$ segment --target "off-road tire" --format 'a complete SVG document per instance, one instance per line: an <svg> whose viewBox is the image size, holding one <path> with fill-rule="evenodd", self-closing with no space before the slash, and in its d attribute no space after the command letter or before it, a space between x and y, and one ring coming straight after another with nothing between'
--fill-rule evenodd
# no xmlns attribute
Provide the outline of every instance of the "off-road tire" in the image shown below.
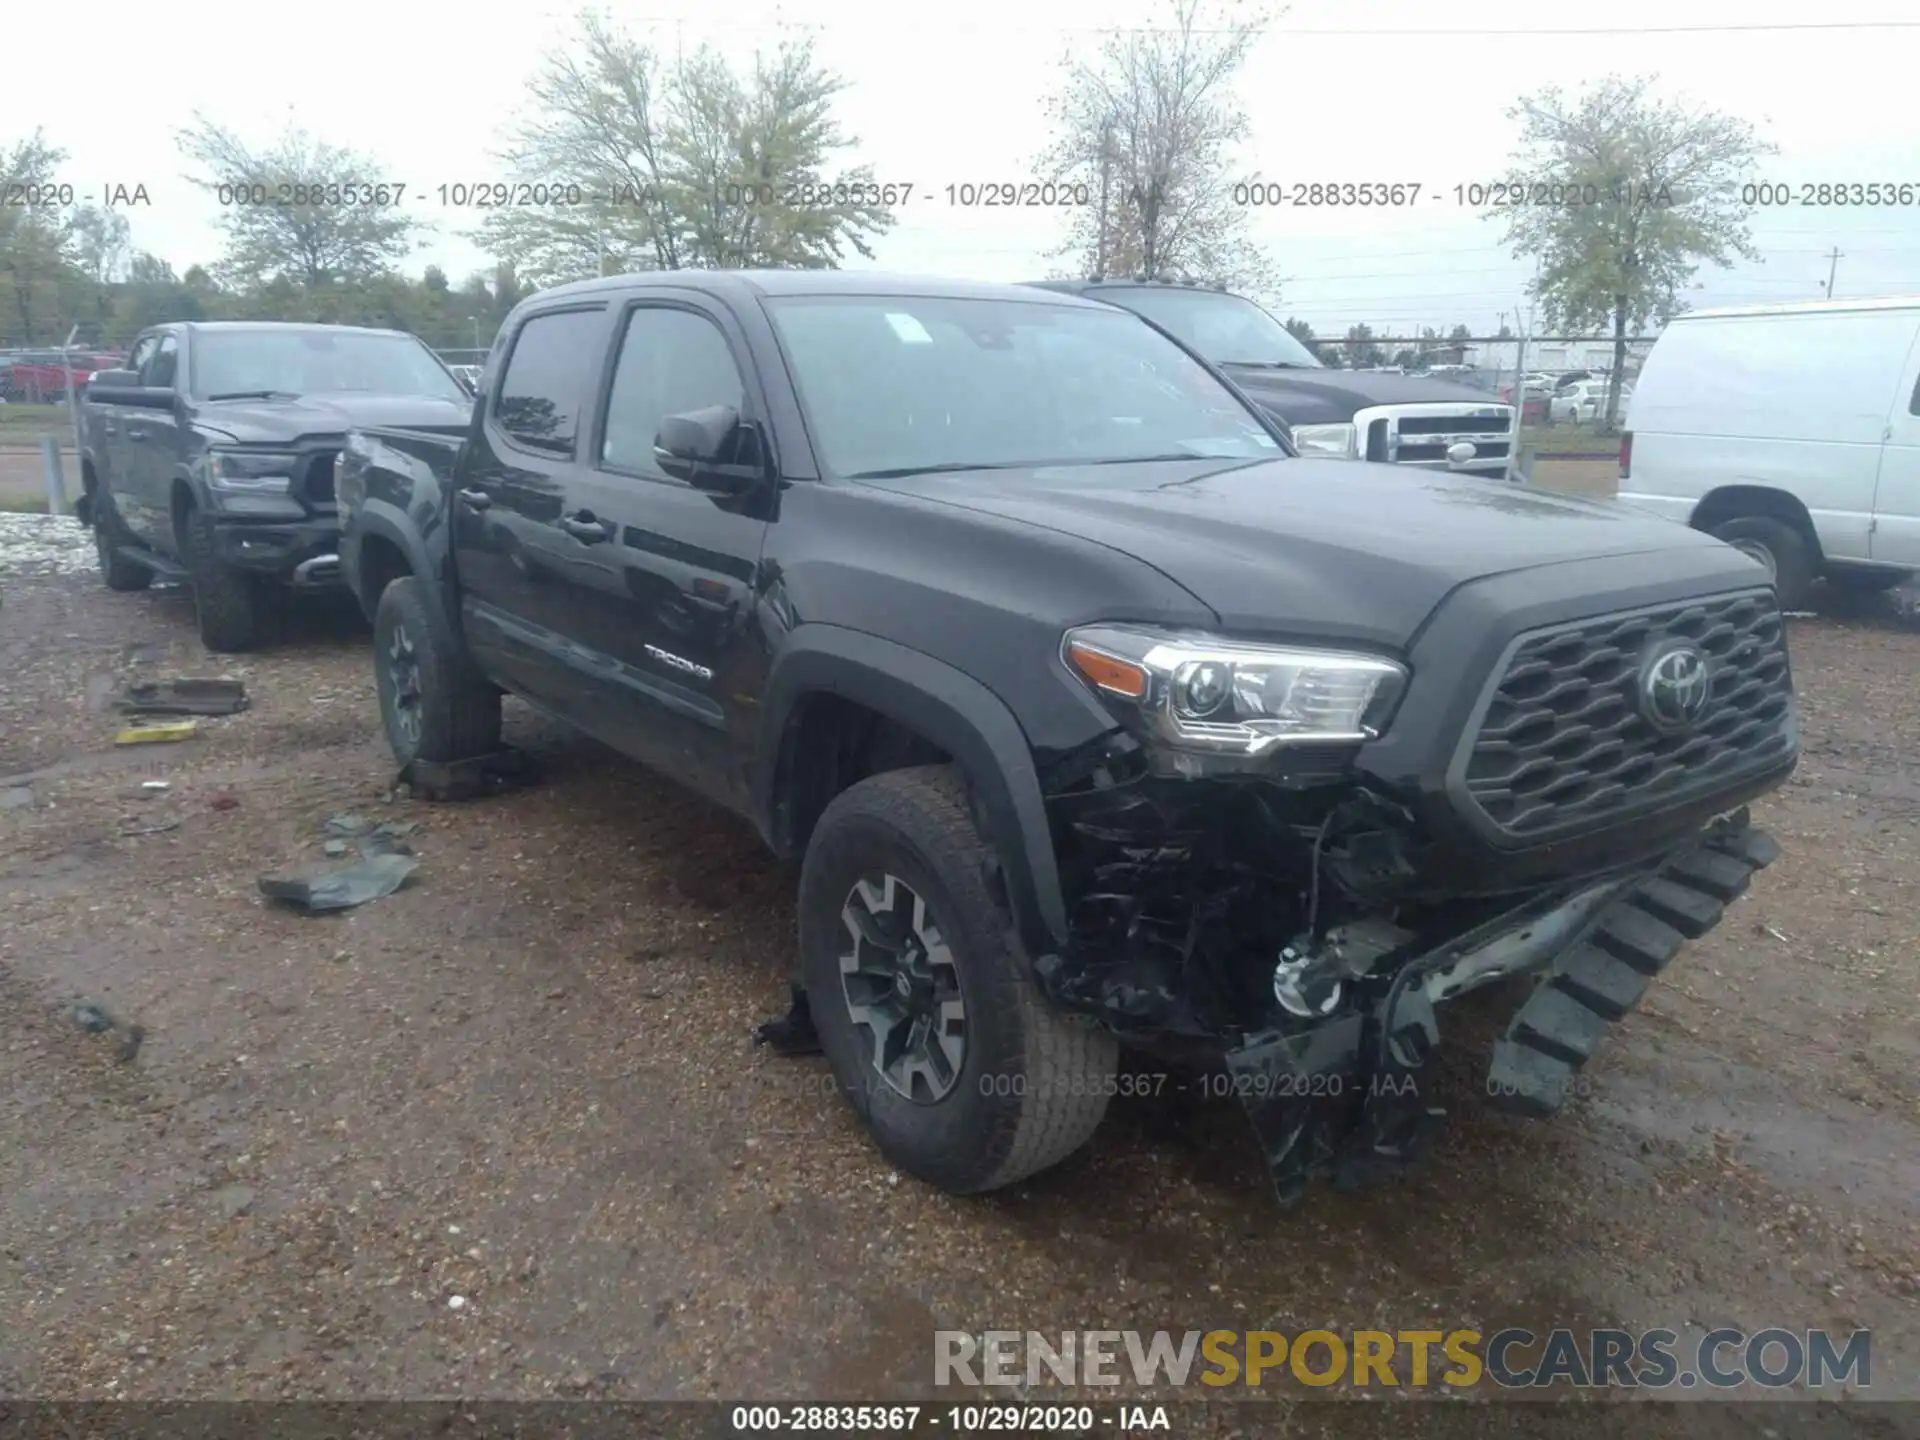
<svg viewBox="0 0 1920 1440"><path fill-rule="evenodd" d="M91 494L91 519L100 571L106 588L118 592L135 592L149 588L153 579L153 571L121 553L120 546L131 542L131 537L120 518L108 490L97 487Z"/></svg>
<svg viewBox="0 0 1920 1440"><path fill-rule="evenodd" d="M240 653L254 648L261 638L264 601L259 580L218 560L211 517L196 506L186 512L181 535L182 558L189 575L200 637L208 649L220 653Z"/></svg>
<svg viewBox="0 0 1920 1440"><path fill-rule="evenodd" d="M812 831L800 878L799 919L802 976L816 1027L837 1082L887 1158L901 1170L954 1194L978 1193L1004 1187L1060 1162L1088 1141L1104 1115L1117 1073L1118 1045L1112 1035L1089 1021L1055 1012L1041 994L996 886L997 862L970 813L962 778L951 765L889 771L851 785L831 802ZM868 1042L851 1017L837 958L846 932L841 910L858 879L877 871L894 874L924 900L951 952L966 1013L966 1045L956 1084L934 1103L918 1103L888 1086L870 1063Z"/></svg>
<svg viewBox="0 0 1920 1440"><path fill-rule="evenodd" d="M403 767L416 760L445 765L498 752L501 739L501 693L480 674L428 604L419 578L407 576L390 581L377 601L373 625L376 682L383 727L397 762ZM402 636L411 650L418 681L418 738L409 736L401 715L401 695L391 662L396 640Z"/></svg>
<svg viewBox="0 0 1920 1440"><path fill-rule="evenodd" d="M1744 549L1761 547L1771 555L1775 586L1781 607L1786 610L1799 610L1805 607L1815 575L1807 541L1795 528L1781 521L1763 516L1743 516L1713 527L1710 533L1719 539Z"/></svg>

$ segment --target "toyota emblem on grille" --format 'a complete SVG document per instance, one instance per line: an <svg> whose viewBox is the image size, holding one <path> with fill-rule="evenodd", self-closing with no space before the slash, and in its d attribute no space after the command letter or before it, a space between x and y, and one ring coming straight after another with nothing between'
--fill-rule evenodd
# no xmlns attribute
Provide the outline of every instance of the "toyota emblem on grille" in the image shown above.
<svg viewBox="0 0 1920 1440"><path fill-rule="evenodd" d="M1711 676L1707 660L1701 651L1690 645L1678 645L1655 652L1642 667L1639 683L1641 713L1650 725L1666 734L1687 730L1701 719L1711 695Z"/></svg>

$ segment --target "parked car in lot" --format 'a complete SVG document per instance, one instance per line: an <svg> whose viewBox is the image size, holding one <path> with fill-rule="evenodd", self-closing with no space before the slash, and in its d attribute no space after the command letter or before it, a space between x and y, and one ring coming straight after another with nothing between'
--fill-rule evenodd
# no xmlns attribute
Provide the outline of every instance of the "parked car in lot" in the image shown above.
<svg viewBox="0 0 1920 1440"><path fill-rule="evenodd" d="M82 496L75 511L93 530L104 582L113 590L139 590L160 574L191 582L201 638L214 651L240 651L256 643L264 615L294 591L338 584L337 525L332 489L334 456L352 424L392 422L457 433L464 429L474 401L419 339L405 333L320 325L220 322L161 325L140 334L123 369L100 371L82 402Z"/></svg>
<svg viewBox="0 0 1920 1440"><path fill-rule="evenodd" d="M1277 420L1167 335L1118 307L1045 290L852 273L674 271L561 285L514 308L464 440L392 427L352 431L339 464L342 569L371 618L382 724L402 766L453 765L497 750L506 690L749 818L775 853L799 861L799 991L779 1036L792 1048L817 1035L840 1087L895 1165L957 1193L1001 1187L1063 1159L1089 1137L1119 1086L1119 1045L1220 1065L1245 1104L1283 1197L1317 1174L1355 1183L1420 1154L1437 1119L1419 1075L1440 1040L1437 1006L1503 975L1538 978L1495 1048L1486 1084L1498 1103L1538 1116L1557 1109L1607 1028L1776 853L1742 807L1786 778L1798 755L1795 705L1779 607L1749 560L1709 537L1626 509L1449 474L1296 454Z"/></svg>
<svg viewBox="0 0 1920 1440"><path fill-rule="evenodd" d="M1579 381L1558 391L1549 403L1549 416L1554 423L1594 424L1605 411L1609 381L1604 378ZM1632 395L1631 386L1621 390L1616 414L1624 414Z"/></svg>
<svg viewBox="0 0 1920 1440"><path fill-rule="evenodd" d="M1867 591L1892 588L1920 569L1920 297L1728 308L1683 314L1667 325L1643 367L1626 417L1620 452L1619 499L1719 536L1745 551L1767 569L1788 609L1803 606L1814 580Z"/></svg>
<svg viewBox="0 0 1920 1440"><path fill-rule="evenodd" d="M1288 428L1297 446L1313 455L1343 459L1363 459L1506 478L1513 435L1513 410L1466 386L1384 367L1358 371L1328 369L1273 316L1249 299L1208 287L1127 280L1034 282L1040 288L1102 301L1138 313L1217 367Z"/></svg>

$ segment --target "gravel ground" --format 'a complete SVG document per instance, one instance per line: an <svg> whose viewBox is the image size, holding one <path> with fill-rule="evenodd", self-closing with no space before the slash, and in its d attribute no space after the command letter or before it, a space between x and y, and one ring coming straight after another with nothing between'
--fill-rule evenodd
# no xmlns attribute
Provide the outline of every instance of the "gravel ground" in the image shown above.
<svg viewBox="0 0 1920 1440"><path fill-rule="evenodd" d="M925 1392L933 1329L1621 1326L1874 1328L1874 1396L1920 1398L1920 1019L1918 631L1891 611L1795 620L1790 637L1806 712L1803 766L1758 815L1787 851L1715 934L1688 949L1590 1067L1591 1091L1546 1125L1493 1115L1473 1095L1491 1017L1464 1016L1443 1147L1428 1168L1392 1186L1277 1208L1237 1111L1191 1100L1119 1101L1085 1153L1008 1193L962 1202L890 1173L834 1096L823 1062L775 1060L750 1048L751 1027L783 1008L793 886L746 829L642 770L510 706L509 737L541 759L541 785L487 801L435 807L393 796L363 632L343 609L308 611L280 645L234 664L201 651L181 592L106 593L70 525L0 520L0 1259L0 1394L74 1397L900 1398ZM399 894L332 918L270 909L254 887L260 871L320 860L326 815L418 822L419 872ZM178 744L115 748L109 698L132 677L224 673L244 677L255 703ZM1674 1434L1739 1433L1726 1407L1691 1407ZM82 999L106 1008L115 1028L88 1034L68 1008ZM1319 1433L1356 1434L1367 1406L1343 1406Z"/></svg>

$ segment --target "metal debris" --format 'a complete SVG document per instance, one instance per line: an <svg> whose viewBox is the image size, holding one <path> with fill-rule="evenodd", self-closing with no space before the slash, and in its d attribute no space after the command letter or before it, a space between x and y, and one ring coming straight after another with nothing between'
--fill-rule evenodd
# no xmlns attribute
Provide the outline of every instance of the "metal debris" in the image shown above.
<svg viewBox="0 0 1920 1440"><path fill-rule="evenodd" d="M400 888L420 863L415 857L395 853L375 854L356 863L330 871L284 876L261 875L258 879L259 888L267 897L284 902L309 913L322 913L353 907L392 894Z"/></svg>
<svg viewBox="0 0 1920 1440"><path fill-rule="evenodd" d="M242 682L234 677L184 678L137 682L128 686L116 704L121 711L134 714L229 715L246 709L251 705Z"/></svg>

